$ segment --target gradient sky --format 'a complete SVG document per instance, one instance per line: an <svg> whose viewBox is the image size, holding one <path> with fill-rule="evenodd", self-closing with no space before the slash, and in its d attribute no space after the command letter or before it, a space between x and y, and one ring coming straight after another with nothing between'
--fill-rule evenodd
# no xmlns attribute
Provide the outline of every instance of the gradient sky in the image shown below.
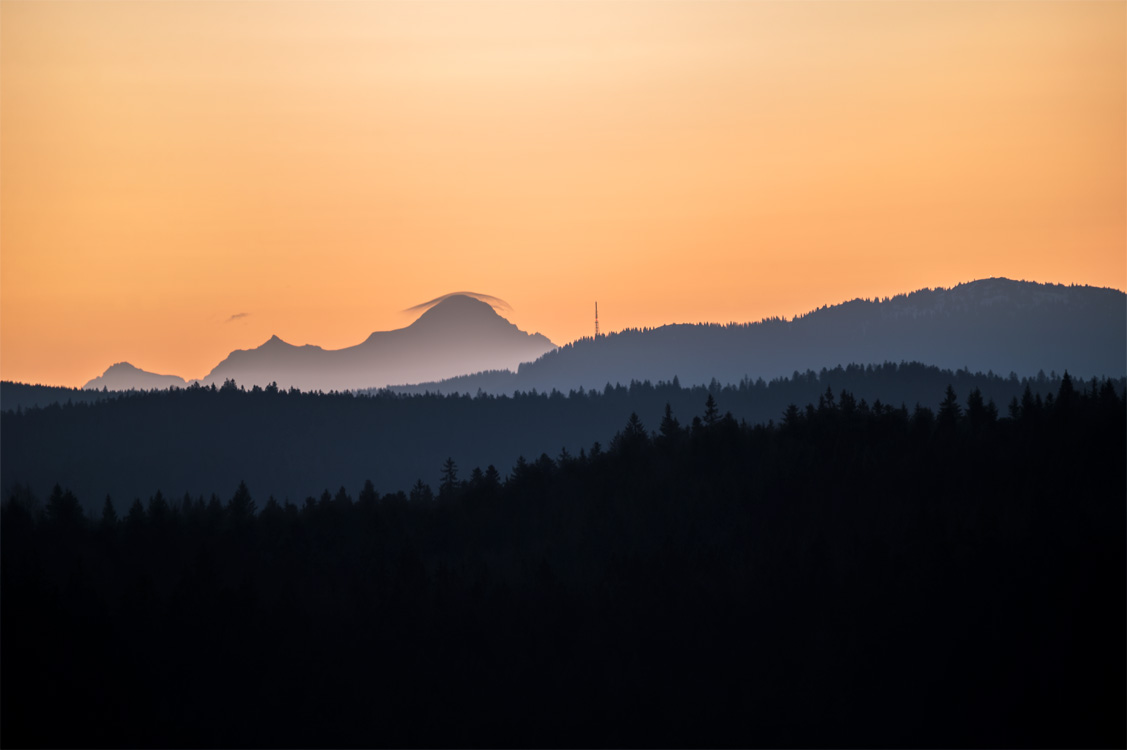
<svg viewBox="0 0 1127 750"><path fill-rule="evenodd" d="M1127 287L1127 2L647 2L643 0L478 2L188 1L132 2L0 0L0 378L76 386L123 359L150 371L200 378L232 349L256 347L270 336L337 349L410 322L403 309L458 289L496 295L512 304L511 321L563 343L591 333L593 301L598 300L603 331L676 322L751 320L800 313L824 304L996 277Z"/></svg>

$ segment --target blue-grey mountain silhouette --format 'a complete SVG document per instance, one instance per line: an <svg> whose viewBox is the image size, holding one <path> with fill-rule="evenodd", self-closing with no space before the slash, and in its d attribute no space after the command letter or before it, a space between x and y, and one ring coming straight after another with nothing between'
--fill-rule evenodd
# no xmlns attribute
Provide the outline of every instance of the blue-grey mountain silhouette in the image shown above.
<svg viewBox="0 0 1127 750"><path fill-rule="evenodd" d="M400 388L404 391L511 393L515 390L600 388L607 384L678 379L685 385L708 383L714 378L723 383L736 383L745 377L770 379L847 363L919 362L947 369L1034 375L1041 370L1069 371L1082 377L1127 375L1127 295L1116 289L1045 284L991 277L945 289L926 289L881 300L858 299L838 305L826 306L790 320L775 318L749 324L681 324L588 337L560 347L535 361L521 365L516 373L493 372Z"/></svg>
<svg viewBox="0 0 1127 750"><path fill-rule="evenodd" d="M234 351L199 382L221 385L229 378L246 387L276 383L279 387L326 391L381 387L395 383L409 383L440 379L485 370L517 368L520 363L530 361L555 348L551 341L539 333L526 333L498 314L490 303L462 294L447 297L431 307L409 326L401 329L373 333L361 344L337 350L327 350L314 345L294 346L275 336L256 349Z"/></svg>
<svg viewBox="0 0 1127 750"><path fill-rule="evenodd" d="M119 362L108 368L102 375L95 378L86 383L83 388L89 390L100 390L104 388L115 391L165 389L173 386L182 387L188 385L183 378L173 375L165 375L148 372L133 365L128 362Z"/></svg>

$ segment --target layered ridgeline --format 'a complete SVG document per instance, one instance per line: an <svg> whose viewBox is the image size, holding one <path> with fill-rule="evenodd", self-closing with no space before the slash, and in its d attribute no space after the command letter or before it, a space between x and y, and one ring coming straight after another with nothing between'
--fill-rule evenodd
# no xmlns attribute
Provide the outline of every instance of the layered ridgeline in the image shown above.
<svg viewBox="0 0 1127 750"><path fill-rule="evenodd" d="M949 384L968 410L977 389L981 408L1006 419L1017 408L1033 410L1064 388L1061 374L1025 379L946 371L920 365L889 364L876 367L850 366L773 381L743 381L738 386L712 387L641 383L566 395L558 392L510 396L404 395L383 391L371 396L232 387L184 389L127 394L95 394L101 401L0 412L0 491L5 497L17 485L29 486L37 497L45 499L56 482L73 491L95 513L108 493L120 505L160 490L173 497L227 493L243 479L257 495L297 501L344 485L353 490L369 478L382 491L407 490L419 479L434 485L447 458L464 467L493 465L504 475L524 456L528 461L589 449L597 441L606 446L634 412L648 432L660 429L667 403L683 425L707 417L710 396L718 413L752 424L783 420L790 404L822 403L858 409L894 407L914 416L917 404L938 411ZM1076 383L1076 389L1122 394L1127 380ZM849 391L853 406L840 393Z"/></svg>
<svg viewBox="0 0 1127 750"><path fill-rule="evenodd" d="M1075 375L1120 377L1127 373L1127 295L1114 289L1046 284L994 278L959 285L950 289L926 289L882 300L857 300L818 309L789 321L778 317L751 324L669 325L647 330L630 330L574 341L512 372L491 372L398 389L405 392L485 393L602 387L607 384L679 379L682 384L737 383L745 377L771 379L811 369L832 368L842 363L920 362L942 368L1032 376L1043 370L1069 371Z"/></svg>
<svg viewBox="0 0 1127 750"><path fill-rule="evenodd" d="M775 318L747 324L675 324L581 339L557 349L544 335L525 333L496 312L489 303L464 294L447 295L407 328L374 333L359 345L337 350L292 345L275 336L255 349L234 351L198 383L221 385L229 379L247 387L277 383L278 387L321 391L377 389L388 386L408 392L510 393L514 391L590 388L634 381L679 379L684 384L737 383L745 377L768 379L847 363L919 362L943 368L1031 376L1042 370L1070 371L1082 377L1127 375L1127 295L1115 289L1044 284L998 278L977 281L946 289L926 289L882 300L857 300L821 308L790 320ZM141 390L184 384L174 376L157 376L121 362L85 386L90 389Z"/></svg>
<svg viewBox="0 0 1127 750"><path fill-rule="evenodd" d="M520 363L533 360L554 348L554 343L539 333L526 333L497 313L489 303L459 293L442 299L406 328L373 333L359 345L331 351L314 345L294 346L275 336L255 349L234 351L197 383L221 385L229 379L248 387L277 383L277 387L327 391L382 387L389 384L422 382L487 370L516 369ZM166 381L124 363L111 367L104 375L89 382L85 388L120 390L163 388L186 385L184 380Z"/></svg>

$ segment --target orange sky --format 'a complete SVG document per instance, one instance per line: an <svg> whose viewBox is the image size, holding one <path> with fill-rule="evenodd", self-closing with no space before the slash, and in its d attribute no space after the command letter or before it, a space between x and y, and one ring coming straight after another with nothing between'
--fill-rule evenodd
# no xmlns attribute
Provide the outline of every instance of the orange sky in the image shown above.
<svg viewBox="0 0 1127 750"><path fill-rule="evenodd" d="M232 349L255 347L275 333L291 343L340 348L411 320L398 311L450 291L471 290L501 297L513 305L512 321L562 343L591 332L593 302L598 299L603 331L676 322L748 320L801 313L819 305L995 276L1126 288L1127 276L1127 2L680 2L667 0L458 2L173 0L134 2L0 0L0 378L77 386L123 359L150 371L200 378Z"/></svg>

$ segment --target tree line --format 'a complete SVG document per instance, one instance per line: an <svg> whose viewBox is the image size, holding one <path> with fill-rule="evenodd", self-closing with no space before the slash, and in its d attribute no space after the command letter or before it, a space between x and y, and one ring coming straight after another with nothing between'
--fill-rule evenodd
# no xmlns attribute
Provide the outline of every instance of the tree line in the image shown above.
<svg viewBox="0 0 1127 750"><path fill-rule="evenodd" d="M511 467L519 457L555 456L565 449L573 454L613 434L632 411L647 425L657 426L668 403L675 414L695 414L710 394L735 418L752 424L780 420L788 405L815 402L828 388L847 391L855 398L913 410L917 403L935 411L949 383L962 395L977 389L1004 413L1013 398L1045 398L1060 389L1061 377L1055 373L1026 378L941 369L908 363L804 371L768 382L761 379L687 387L678 382L635 382L587 390L512 393L504 396L375 393L370 395L305 393L293 390L226 385L118 395L94 404L66 403L0 413L0 442L4 447L4 460L0 465L0 492L6 493L18 482L45 498L56 481L77 494L89 515L97 513L107 493L123 513L135 498L145 499L159 487L172 498L230 492L242 479L261 496L300 503L305 497L342 484L355 492L367 478L381 491L407 489L418 480L436 485L443 460L451 456L459 465ZM1119 391L1127 385L1127 379L1112 381Z"/></svg>
<svg viewBox="0 0 1127 750"><path fill-rule="evenodd" d="M945 391L938 408L893 406L828 388L814 403L786 408L779 422L750 424L727 413L721 398L709 392L690 418L669 408L651 425L632 413L605 444L519 459L505 471L441 462L438 481L382 494L369 482L292 502L257 496L242 482L230 496L167 498L158 492L120 508L110 499L92 514L63 486L40 502L18 487L0 508L0 634L4 663L2 741L11 746L749 746L1123 746L1125 738L1125 448L1127 396L1111 382L1076 385L1065 375L1056 393L995 406L979 392Z"/></svg>

